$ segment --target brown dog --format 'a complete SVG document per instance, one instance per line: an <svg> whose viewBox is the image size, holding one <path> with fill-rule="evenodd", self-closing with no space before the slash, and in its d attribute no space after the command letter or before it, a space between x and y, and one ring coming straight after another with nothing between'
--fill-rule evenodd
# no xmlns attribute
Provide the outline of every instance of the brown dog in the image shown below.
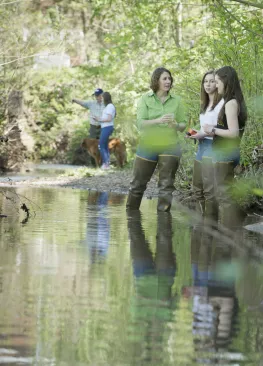
<svg viewBox="0 0 263 366"><path fill-rule="evenodd" d="M115 155L118 166L122 168L127 162L127 158L126 147L125 143L118 138L110 138L109 141L108 145L110 153L112 153Z"/></svg>
<svg viewBox="0 0 263 366"><path fill-rule="evenodd" d="M127 161L126 146L124 142L123 142L118 138L111 138L108 145L110 153L111 155L112 153L116 156L117 165L122 168ZM81 147L86 149L90 156L94 158L97 167L101 165L101 158L99 149L98 144L99 146L99 140L90 138L85 138L82 142Z"/></svg>
<svg viewBox="0 0 263 366"><path fill-rule="evenodd" d="M87 150L88 154L94 158L97 167L100 166L101 162L101 158L100 153L98 147L99 142L97 139L91 138L86 138L82 140L81 147Z"/></svg>

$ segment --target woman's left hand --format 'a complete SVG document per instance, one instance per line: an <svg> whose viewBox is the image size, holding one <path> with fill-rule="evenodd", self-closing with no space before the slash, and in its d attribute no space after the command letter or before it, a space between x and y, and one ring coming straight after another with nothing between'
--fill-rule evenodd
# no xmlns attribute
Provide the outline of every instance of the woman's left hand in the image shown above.
<svg viewBox="0 0 263 366"><path fill-rule="evenodd" d="M95 121L99 121L99 118L96 116L92 116L92 117Z"/></svg>
<svg viewBox="0 0 263 366"><path fill-rule="evenodd" d="M203 127L204 132L209 136L214 136L214 132L213 134L212 129L214 126L207 124L206 123Z"/></svg>

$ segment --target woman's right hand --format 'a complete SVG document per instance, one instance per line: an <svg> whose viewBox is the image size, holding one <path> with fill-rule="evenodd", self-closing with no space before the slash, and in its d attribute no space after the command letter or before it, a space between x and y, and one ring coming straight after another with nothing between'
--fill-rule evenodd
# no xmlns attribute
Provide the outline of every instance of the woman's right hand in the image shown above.
<svg viewBox="0 0 263 366"><path fill-rule="evenodd" d="M160 123L162 124L165 124L174 122L174 117L170 114L165 114L167 115L163 115L160 119Z"/></svg>
<svg viewBox="0 0 263 366"><path fill-rule="evenodd" d="M207 134L200 131L199 131L193 135L189 136L189 138L199 140L203 139L206 135L207 137Z"/></svg>

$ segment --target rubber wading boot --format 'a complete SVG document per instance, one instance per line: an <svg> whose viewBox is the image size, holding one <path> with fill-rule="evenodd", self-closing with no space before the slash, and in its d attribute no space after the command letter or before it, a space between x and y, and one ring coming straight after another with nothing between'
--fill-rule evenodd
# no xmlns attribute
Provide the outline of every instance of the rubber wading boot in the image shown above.
<svg viewBox="0 0 263 366"><path fill-rule="evenodd" d="M196 211L200 212L203 216L204 212L204 201L205 201L203 189L202 167L202 162L197 160L194 160L193 174L193 178L192 183L194 196L196 200Z"/></svg>
<svg viewBox="0 0 263 366"><path fill-rule="evenodd" d="M137 156L134 162L133 171L133 177L130 183L129 193L126 205L126 209L139 209L144 192L147 186L147 184L150 180L155 169L157 164L157 162L147 160Z"/></svg>
<svg viewBox="0 0 263 366"><path fill-rule="evenodd" d="M158 186L159 190L159 194L158 201L157 210L167 212L170 210L172 201L172 194L174 190L174 181L176 172L179 166L180 158L176 156L168 155L160 155L158 160L159 178Z"/></svg>
<svg viewBox="0 0 263 366"><path fill-rule="evenodd" d="M208 157L204 157L202 160L202 172L203 186L203 190L205 201L204 215L206 219L206 221L217 222L218 218L218 204L215 195L215 179L214 166L212 162L212 159Z"/></svg>
<svg viewBox="0 0 263 366"><path fill-rule="evenodd" d="M241 208L234 200L231 193L232 189L232 185L234 180L234 166L233 162L219 162L215 164L215 172L216 186L220 208L220 221L222 225L228 227L228 228L232 227L239 226L244 218L245 218L246 214Z"/></svg>

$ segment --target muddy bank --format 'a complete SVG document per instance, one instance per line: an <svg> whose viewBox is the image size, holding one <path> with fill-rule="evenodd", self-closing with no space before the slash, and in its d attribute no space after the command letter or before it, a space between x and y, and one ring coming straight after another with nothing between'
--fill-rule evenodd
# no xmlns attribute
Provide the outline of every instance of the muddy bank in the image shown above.
<svg viewBox="0 0 263 366"><path fill-rule="evenodd" d="M23 186L36 187L59 187L77 189L112 192L120 194L128 194L129 187L132 176L132 168L118 169L114 167L107 171L104 171L100 169L88 169L85 176L78 174L78 168L71 174L73 175L68 174L51 176L45 175L38 177L25 177L25 179L17 180L7 176L4 178L0 176L0 187L19 187ZM173 195L176 200L191 208L196 204L190 186L181 187L179 174L177 174L175 178L175 190ZM145 192L144 197L148 198L157 197L158 195L158 173L157 169L149 183ZM243 207L247 213L258 213L261 217L263 210L263 199L258 199Z"/></svg>
<svg viewBox="0 0 263 366"><path fill-rule="evenodd" d="M11 179L7 177L0 182L0 187L11 187L27 186L42 187L46 186L51 187L62 187L75 189L79 189L103 191L113 192L123 194L128 194L129 185L132 175L132 169L127 169L120 170L114 168L108 171L103 171L99 169L90 169L92 176L81 177L61 175L59 176L30 178L30 177L17 181ZM158 189L157 185L158 179L158 172L156 172L149 183L146 191L145 196L149 198L158 196ZM177 190L173 193L179 199L189 196L189 191L182 192L182 191Z"/></svg>

